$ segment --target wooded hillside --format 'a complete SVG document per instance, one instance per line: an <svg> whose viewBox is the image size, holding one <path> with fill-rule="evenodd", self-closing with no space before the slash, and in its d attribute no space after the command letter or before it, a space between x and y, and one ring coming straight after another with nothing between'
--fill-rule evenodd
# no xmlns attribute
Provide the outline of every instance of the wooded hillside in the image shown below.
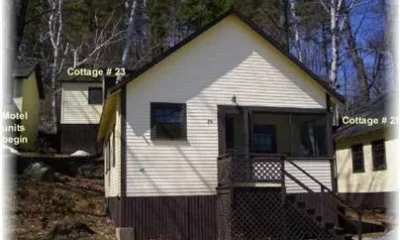
<svg viewBox="0 0 400 240"><path fill-rule="evenodd" d="M38 60L42 65L46 94L46 100L43 105L43 122L52 122L56 117L54 97L58 91L57 79L69 67L103 67L120 66L131 70L136 69L160 54L203 26L217 16L232 7L241 11L251 19L307 66L348 98L350 102L367 102L374 97L382 94L394 84L392 75L393 63L391 40L394 13L393 3L386 0L117 0L113 1L97 0L15 0L15 50L18 57L25 60Z"/></svg>

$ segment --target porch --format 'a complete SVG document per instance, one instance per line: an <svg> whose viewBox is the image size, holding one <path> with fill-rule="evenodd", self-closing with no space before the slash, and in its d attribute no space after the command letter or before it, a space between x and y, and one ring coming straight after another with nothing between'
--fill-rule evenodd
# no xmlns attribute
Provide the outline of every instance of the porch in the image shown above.
<svg viewBox="0 0 400 240"><path fill-rule="evenodd" d="M248 153L228 153L218 157L218 188L231 187L256 187L279 188L285 188L285 193L306 193L308 189L314 192L325 192L328 190L332 191L334 183L333 177L334 167L333 158L325 157L315 157L311 158L295 157L289 157L284 155L276 154Z"/></svg>
<svg viewBox="0 0 400 240"><path fill-rule="evenodd" d="M327 109L301 109L228 106L219 106L219 155L217 159L218 169L217 204L217 221L218 239L346 239L339 224L345 217L337 208L351 208L348 204L336 196L332 132L332 116L328 105ZM357 225L359 235L362 227Z"/></svg>
<svg viewBox="0 0 400 240"><path fill-rule="evenodd" d="M361 213L336 195L332 188L333 159L325 157L304 158L273 154L247 153L229 153L218 157L217 217L217 223L218 239L284 239L288 240L309 239L351 239L352 234L347 235L342 225L345 222L357 229L358 239L361 239L362 228L361 221ZM358 214L358 222L352 222L340 209L346 209Z"/></svg>
<svg viewBox="0 0 400 240"><path fill-rule="evenodd" d="M284 176L283 171L287 166L287 172L298 178L313 187L307 176L296 167L297 166L309 174L314 176L331 190L335 190L333 155L332 124L332 115L327 102L327 109L278 108L264 107L232 106L218 106L219 153L218 160L218 187L228 186L281 187L288 183L289 191L296 189L291 189L291 180Z"/></svg>
<svg viewBox="0 0 400 240"><path fill-rule="evenodd" d="M274 155L284 155L290 157L310 158L321 157L333 157L332 124L332 114L329 106L325 109L280 108L270 107L256 107L238 106L218 106L219 156L229 153L240 153L249 152L258 154L259 153Z"/></svg>

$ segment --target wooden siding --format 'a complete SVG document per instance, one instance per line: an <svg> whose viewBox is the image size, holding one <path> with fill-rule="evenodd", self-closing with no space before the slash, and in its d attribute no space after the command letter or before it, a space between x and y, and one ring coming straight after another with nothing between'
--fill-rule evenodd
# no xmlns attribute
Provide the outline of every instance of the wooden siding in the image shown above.
<svg viewBox="0 0 400 240"><path fill-rule="evenodd" d="M61 124L59 129L60 133L60 151L63 153L72 153L78 150L83 150L89 153L94 155L102 153L102 146L96 140L98 125L96 124Z"/></svg>
<svg viewBox="0 0 400 240"><path fill-rule="evenodd" d="M28 112L28 118L21 120L20 124L25 126L25 131L21 132L19 136L28 138L28 143L23 143L19 145L19 148L27 151L32 151L36 149L36 144L37 140L39 123L40 115L40 110L39 93L37 85L36 75L34 71L30 76L24 79L13 79L14 83L13 96L15 97L14 102L18 109L17 111L23 113Z"/></svg>
<svg viewBox="0 0 400 240"><path fill-rule="evenodd" d="M112 124L115 124L113 128L111 128L111 132L109 134L110 138L106 137L105 141L111 140L111 158L109 158L104 148L104 157L106 161L110 161L110 169L108 172L105 167L105 192L106 197L110 197L121 196L121 116L120 112L119 103L117 103L118 108L115 114L115 119ZM116 141L113 143L114 139ZM106 147L106 144L103 145ZM115 161L115 164L112 163Z"/></svg>
<svg viewBox="0 0 400 240"><path fill-rule="evenodd" d="M128 196L140 196L205 195L216 194L217 178L218 132L217 105L234 105L231 100L234 95L239 105L252 106L305 108L316 108L325 109L326 105L325 92L313 80L235 16L231 15L186 45L127 85L126 108L126 190ZM153 141L150 136L150 102L187 103L187 141ZM329 168L323 170L323 176L330 178Z"/></svg>
<svg viewBox="0 0 400 240"><path fill-rule="evenodd" d="M327 187L332 190L332 184L330 160L293 160L293 162L323 184ZM285 170L299 180L305 185L315 192L321 192L321 186L292 165L287 163L285 165ZM290 179L285 178L285 182L286 188L287 193L306 193L307 191Z"/></svg>
<svg viewBox="0 0 400 240"><path fill-rule="evenodd" d="M124 213L122 216L121 227L135 227L136 239L140 240L157 239L192 240L216 240L216 210L215 206L216 196L176 196L174 197L129 197L125 199L123 205Z"/></svg>
<svg viewBox="0 0 400 240"><path fill-rule="evenodd" d="M348 202L354 207L358 208L371 209L375 209L379 208L384 209L384 208L396 211L398 200L398 192L392 192L384 191L386 192L380 191L382 192L370 192L364 193L360 192L348 193L339 193L340 197Z"/></svg>
<svg viewBox="0 0 400 240"><path fill-rule="evenodd" d="M395 155L399 140L397 139L386 139L385 143L386 163L387 170L374 171L373 167L371 143L372 141L385 138L385 133L382 131L376 131L371 133L365 134L355 137L342 139L336 143L336 156L337 168L338 188L338 192L343 193L360 193L387 192L396 191L396 164L395 159L399 159ZM359 144L363 143L364 165L365 172L353 173L351 146L355 144Z"/></svg>
<svg viewBox="0 0 400 240"><path fill-rule="evenodd" d="M121 210L120 205L121 207L121 201L119 198L115 197L106 197L105 202L106 200L106 205L107 211L106 213L108 217L112 220L116 227L121 226L121 221L120 223L121 217Z"/></svg>
<svg viewBox="0 0 400 240"><path fill-rule="evenodd" d="M79 83L63 82L62 85L61 110L61 118L60 120L61 124L98 124L101 114L102 108L101 104L92 105L88 104L88 87L102 87L102 83Z"/></svg>

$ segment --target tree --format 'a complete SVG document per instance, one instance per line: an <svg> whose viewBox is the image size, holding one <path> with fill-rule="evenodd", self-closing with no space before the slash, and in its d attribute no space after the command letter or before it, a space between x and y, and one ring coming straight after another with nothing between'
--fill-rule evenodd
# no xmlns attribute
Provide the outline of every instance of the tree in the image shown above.
<svg viewBox="0 0 400 240"><path fill-rule="evenodd" d="M79 67L89 62L92 64L96 64L99 60L102 50L108 46L112 44L117 43L123 40L124 30L120 30L119 26L120 21L116 21L114 18L114 12L112 12L108 19L103 27L99 27L97 21L94 25L89 27L93 28L94 35L93 33L92 39L81 39L83 40L70 48L73 54L73 59L72 66L75 68ZM84 54L81 52L85 48Z"/></svg>
<svg viewBox="0 0 400 240"><path fill-rule="evenodd" d="M320 0L320 2L327 13L329 13L330 19L330 25L331 43L330 41L331 47L331 62L329 72L329 80L332 87L336 89L337 87L337 76L339 61L339 53L340 37L340 33L342 29L343 24L339 24L342 17L342 13L344 1L342 0Z"/></svg>
<svg viewBox="0 0 400 240"><path fill-rule="evenodd" d="M16 16L15 14L16 28L16 42L15 49L18 50L20 45L22 41L26 23L26 16L28 5L28 0L16 0L14 4L15 4L15 8Z"/></svg>
<svg viewBox="0 0 400 240"><path fill-rule="evenodd" d="M294 41L293 46L295 50L296 54L296 56L301 63L303 61L301 48L300 41L300 36L298 22L299 22L298 19L296 12L296 4L295 0L288 0L289 2L289 9L290 17L291 19L287 21L290 23L289 25L293 33Z"/></svg>
<svg viewBox="0 0 400 240"><path fill-rule="evenodd" d="M287 7L287 0L245 0L247 1L239 0L234 0L234 6L242 12L259 26L273 38L277 42L281 44L283 48L288 48L288 38Z"/></svg>
<svg viewBox="0 0 400 240"><path fill-rule="evenodd" d="M59 65L60 61L59 56L61 48L61 41L63 26L62 10L63 6L63 0L47 0L49 7L51 11L48 17L48 32L49 38L52 48L53 59L51 67L51 73L50 77L51 81L52 96L51 113L51 117L53 124L53 131L57 132L57 122L56 101L56 96L55 96L57 88L57 82L56 84L57 75L60 70ZM65 48L68 49L68 44Z"/></svg>
<svg viewBox="0 0 400 240"><path fill-rule="evenodd" d="M366 71L363 59L361 57L359 54L359 51L355 37L356 33L358 32L353 32L349 14L347 11L346 16L346 21L345 19L346 27L345 34L346 34L348 45L348 51L352 61L354 68L356 72L358 82L360 91L361 92L362 100L368 102L370 99L369 88L368 84Z"/></svg>

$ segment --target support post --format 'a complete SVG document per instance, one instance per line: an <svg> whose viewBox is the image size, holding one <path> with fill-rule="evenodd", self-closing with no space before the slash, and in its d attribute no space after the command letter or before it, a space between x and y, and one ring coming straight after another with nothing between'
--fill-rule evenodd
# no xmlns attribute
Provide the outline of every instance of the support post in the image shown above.
<svg viewBox="0 0 400 240"><path fill-rule="evenodd" d="M117 227L116 230L116 236L117 240L135 240L134 231L133 227Z"/></svg>
<svg viewBox="0 0 400 240"><path fill-rule="evenodd" d="M330 160L331 168L331 184L332 190L333 192L337 192L337 187L335 165L336 163L334 158L333 139L333 127L332 120L333 122L333 117L331 109L331 104L330 97L327 93L326 96L326 108L327 112L326 119L326 137L327 151L327 155L333 160Z"/></svg>
<svg viewBox="0 0 400 240"><path fill-rule="evenodd" d="M289 114L289 131L290 147L290 156L293 156L294 155L293 144L293 140L292 125L292 114Z"/></svg>
<svg viewBox="0 0 400 240"><path fill-rule="evenodd" d="M286 196L285 177L285 161L286 159L284 155L280 158L281 166L281 188L282 194L281 205L283 212L283 239L285 240L287 239L287 235L286 216Z"/></svg>
<svg viewBox="0 0 400 240"><path fill-rule="evenodd" d="M330 98L328 94L326 96L326 129L327 153L329 157L333 157L333 145L332 122L333 118L331 110Z"/></svg>
<svg viewBox="0 0 400 240"><path fill-rule="evenodd" d="M250 140L249 117L249 112L247 108L243 108L242 115L243 119L243 123L244 139L244 150L246 154L247 155L248 155L250 148Z"/></svg>
<svg viewBox="0 0 400 240"><path fill-rule="evenodd" d="M361 240L362 240L362 217L360 213L358 213L358 239Z"/></svg>

